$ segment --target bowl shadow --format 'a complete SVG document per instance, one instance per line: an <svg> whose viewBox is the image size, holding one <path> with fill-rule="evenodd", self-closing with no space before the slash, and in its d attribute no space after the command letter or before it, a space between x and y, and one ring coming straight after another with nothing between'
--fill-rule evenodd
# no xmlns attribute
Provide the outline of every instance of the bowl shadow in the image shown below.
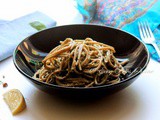
<svg viewBox="0 0 160 120"><path fill-rule="evenodd" d="M116 120L119 119L119 120L127 118L129 119L138 109L141 109L137 106L140 106L140 96L136 90L130 87L128 87L128 88L114 94L101 97L100 97L96 99L85 99L87 100L79 99L73 99L60 97L47 94L41 91L35 91L35 92L31 99L33 101L30 101L32 106L35 110L33 111L29 106L28 109L31 110L32 114L34 113L34 114L37 119L37 115L40 118L46 118L49 120L54 118L57 119L64 120L62 119L69 120L75 119L75 118L80 120L95 119L103 120L107 118L108 119Z"/></svg>

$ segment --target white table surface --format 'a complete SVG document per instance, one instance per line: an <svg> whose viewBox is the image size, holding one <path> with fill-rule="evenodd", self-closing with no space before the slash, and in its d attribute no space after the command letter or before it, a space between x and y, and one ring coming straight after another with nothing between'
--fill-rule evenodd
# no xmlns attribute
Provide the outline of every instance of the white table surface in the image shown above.
<svg viewBox="0 0 160 120"><path fill-rule="evenodd" d="M131 85L125 89L115 94L96 101L91 103L74 103L69 102L64 99L59 99L54 96L49 95L41 91L28 82L26 77L19 73L15 67L13 63L12 57L0 62L0 80L4 74L5 80L8 84L7 88L0 87L0 120L76 120L124 120L160 120L160 71L160 63L151 60L147 68L137 80ZM0 19L6 19L11 20L31 12L38 10L48 15L57 21L58 25L68 24L75 23L80 23L82 20L82 18L76 9L72 0L57 0L56 2L51 0L40 1L40 0L4 0L0 0ZM26 101L27 107L24 111L17 115L13 116L2 98L2 94L8 90L14 88L19 89L24 95Z"/></svg>

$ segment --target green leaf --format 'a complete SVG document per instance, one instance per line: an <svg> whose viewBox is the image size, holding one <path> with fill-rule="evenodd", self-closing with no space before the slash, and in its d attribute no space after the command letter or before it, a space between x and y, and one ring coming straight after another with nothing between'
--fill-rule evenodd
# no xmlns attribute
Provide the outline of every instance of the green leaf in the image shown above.
<svg viewBox="0 0 160 120"><path fill-rule="evenodd" d="M42 23L38 21L34 21L34 22L29 23L32 27L39 31L47 28L46 27L43 23Z"/></svg>

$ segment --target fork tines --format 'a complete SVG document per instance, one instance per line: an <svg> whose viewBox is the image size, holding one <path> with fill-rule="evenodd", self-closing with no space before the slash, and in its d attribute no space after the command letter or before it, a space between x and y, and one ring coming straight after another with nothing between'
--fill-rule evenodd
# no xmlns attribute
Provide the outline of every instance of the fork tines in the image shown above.
<svg viewBox="0 0 160 120"><path fill-rule="evenodd" d="M142 39L142 40L146 38L154 38L153 34L151 30L147 21L143 21L145 22L138 22L139 29L140 35Z"/></svg>

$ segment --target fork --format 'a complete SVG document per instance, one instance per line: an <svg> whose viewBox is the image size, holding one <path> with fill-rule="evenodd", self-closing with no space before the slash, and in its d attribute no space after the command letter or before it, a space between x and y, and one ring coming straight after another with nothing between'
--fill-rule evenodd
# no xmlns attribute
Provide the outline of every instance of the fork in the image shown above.
<svg viewBox="0 0 160 120"><path fill-rule="evenodd" d="M149 44L153 46L157 52L157 53L160 59L160 51L156 43L155 42L155 38L151 30L147 21L144 22L138 22L138 25L141 38L146 44Z"/></svg>

